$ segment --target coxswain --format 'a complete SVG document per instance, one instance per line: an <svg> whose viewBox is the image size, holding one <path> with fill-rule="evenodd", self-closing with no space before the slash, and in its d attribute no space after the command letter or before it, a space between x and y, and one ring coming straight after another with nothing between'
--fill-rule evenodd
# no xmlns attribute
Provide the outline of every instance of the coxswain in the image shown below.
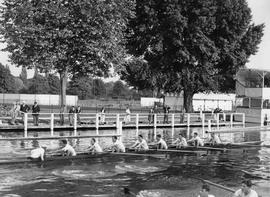
<svg viewBox="0 0 270 197"><path fill-rule="evenodd" d="M133 144L135 145L131 146L131 148L135 148L137 150L149 150L149 149L148 145L146 141L143 137L142 135L138 135L138 140Z"/></svg>
<svg viewBox="0 0 270 197"><path fill-rule="evenodd" d="M171 143L174 145L176 145L176 148L180 148L188 146L185 136L184 138L183 136L180 132L179 137L180 138L178 138L174 141Z"/></svg>
<svg viewBox="0 0 270 197"><path fill-rule="evenodd" d="M214 195L210 194L209 195L210 189L209 185L205 184L204 185L203 183L202 188L199 195L197 196L200 197L216 197Z"/></svg>
<svg viewBox="0 0 270 197"><path fill-rule="evenodd" d="M245 180L241 182L243 183L242 184L241 189L237 190L234 194L233 197L258 197L258 195L256 191L252 189L251 190L252 184L251 180Z"/></svg>
<svg viewBox="0 0 270 197"><path fill-rule="evenodd" d="M67 143L69 142L65 139L63 140L62 141L62 142L64 146L60 151L65 153L63 154L66 156L76 156L76 152L72 146Z"/></svg>
<svg viewBox="0 0 270 197"><path fill-rule="evenodd" d="M29 159L33 160L40 159L42 161L44 161L46 149L46 147L41 147L41 146L37 148L32 150L31 151Z"/></svg>
<svg viewBox="0 0 270 197"><path fill-rule="evenodd" d="M166 143L162 138L160 134L159 133L156 137L157 141L156 146L157 144L157 149L168 149L168 147Z"/></svg>
<svg viewBox="0 0 270 197"><path fill-rule="evenodd" d="M91 145L87 148L87 152L88 151L92 153L99 153L103 152L103 151L99 144L98 143L95 138L92 138L90 144Z"/></svg>
<svg viewBox="0 0 270 197"><path fill-rule="evenodd" d="M113 136L112 139L113 144L111 148L112 150L112 152L125 152L125 147L123 143L116 137L118 136Z"/></svg>
<svg viewBox="0 0 270 197"><path fill-rule="evenodd" d="M194 132L194 134L193 138L192 138L186 142L193 144L192 145L199 147L197 146L204 146L203 140L199 137L197 132Z"/></svg>

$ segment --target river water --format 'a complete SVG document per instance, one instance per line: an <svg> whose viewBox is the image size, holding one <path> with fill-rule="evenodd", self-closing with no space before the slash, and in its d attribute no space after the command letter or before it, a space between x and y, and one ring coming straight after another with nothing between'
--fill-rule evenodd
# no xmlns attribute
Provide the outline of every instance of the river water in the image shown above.
<svg viewBox="0 0 270 197"><path fill-rule="evenodd" d="M67 197L108 196L129 196L124 194L123 189L127 188L138 196L153 197L197 197L202 184L199 179L204 179L227 186L233 189L239 188L242 180L247 178L253 181L255 190L264 197L268 197L270 192L270 148L261 148L259 149L250 149L245 152L239 150L226 153L220 153L214 152L207 155L190 155L174 156L164 159L137 157L115 156L85 160L48 162L44 164L30 164L0 165L0 196L5 197L37 197L63 196ZM41 145L46 145L50 151L58 149L60 145L58 140L43 141L0 141L0 158L2 161L10 158L28 156L32 148ZM265 144L270 144L270 132L265 131L261 132L255 131L244 134L222 134L220 138L224 141L233 141L237 142L255 140L263 140ZM186 132L186 129L158 129L156 132L162 134L168 143L181 132ZM128 147L135 141L136 130L123 130L123 141ZM69 142L79 151L85 150L89 143L89 139L74 140ZM232 193L211 186L211 193L218 197L230 197ZM143 135L149 141L153 140L154 130L140 130L139 133ZM111 138L100 139L100 144L104 147L111 145ZM49 134L45 132L29 133L29 136L45 136ZM13 137L23 135L16 133L0 134L3 137ZM93 134L94 131L79 131L78 135L86 135ZM55 135L74 135L68 131L66 132L56 132ZM115 131L100 131L100 133L112 133ZM199 127L192 130L200 132Z"/></svg>

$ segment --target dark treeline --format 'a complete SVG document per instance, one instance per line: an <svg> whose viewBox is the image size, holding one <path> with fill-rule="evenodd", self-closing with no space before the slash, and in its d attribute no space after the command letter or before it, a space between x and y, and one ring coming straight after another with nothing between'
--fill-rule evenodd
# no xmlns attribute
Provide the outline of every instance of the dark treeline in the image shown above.
<svg viewBox="0 0 270 197"><path fill-rule="evenodd" d="M79 99L83 100L88 99L108 98L121 99L138 99L142 96L152 96L152 92L147 90L136 90L123 83L122 81L110 82L105 82L101 79L98 78L94 79L85 75L84 77L75 77L71 78L68 82L67 89L67 94L72 95L78 95ZM8 66L4 66L0 63L0 93L10 93L33 94L59 94L60 88L60 81L59 77L55 74L49 74L41 75L36 71L33 78L27 78L27 73L26 68L23 67L20 76L16 77L11 74Z"/></svg>

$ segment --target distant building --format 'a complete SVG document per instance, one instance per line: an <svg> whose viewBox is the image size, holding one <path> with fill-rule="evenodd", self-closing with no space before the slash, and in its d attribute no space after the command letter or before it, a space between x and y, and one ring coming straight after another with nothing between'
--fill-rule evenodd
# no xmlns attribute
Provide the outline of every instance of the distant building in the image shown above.
<svg viewBox="0 0 270 197"><path fill-rule="evenodd" d="M201 111L199 110L207 111L211 111L217 108L219 108L223 110L224 111L231 111L234 109L235 99L235 94L230 94L204 93L198 93L193 96L193 110L196 111ZM182 110L183 108L183 94L181 91L181 94L177 94L167 93L165 96L165 105L168 105L171 109L176 110Z"/></svg>
<svg viewBox="0 0 270 197"><path fill-rule="evenodd" d="M237 81L236 84L236 112L245 113L246 117L246 122L257 123L263 125L265 120L269 121L270 115L270 72L266 70L250 69L241 69L236 76Z"/></svg>

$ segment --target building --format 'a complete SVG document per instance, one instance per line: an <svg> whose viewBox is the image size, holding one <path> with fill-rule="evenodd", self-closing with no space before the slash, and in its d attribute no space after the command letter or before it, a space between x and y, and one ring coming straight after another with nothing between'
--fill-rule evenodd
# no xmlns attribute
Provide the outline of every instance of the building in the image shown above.
<svg viewBox="0 0 270 197"><path fill-rule="evenodd" d="M240 69L236 76L236 112L245 113L246 122L257 123L263 125L265 121L270 119L270 106L269 102L270 98L270 71L265 70L251 69Z"/></svg>
<svg viewBox="0 0 270 197"><path fill-rule="evenodd" d="M208 111L212 111L217 108L219 108L223 110L224 111L230 111L234 110L235 102L235 94L228 94L208 93L198 93L193 96L193 110L196 111L201 111L199 110ZM183 97L183 93L179 94L175 94L167 93L165 96L165 105L169 106L171 109L176 110L182 110L183 108L183 104L184 100Z"/></svg>

